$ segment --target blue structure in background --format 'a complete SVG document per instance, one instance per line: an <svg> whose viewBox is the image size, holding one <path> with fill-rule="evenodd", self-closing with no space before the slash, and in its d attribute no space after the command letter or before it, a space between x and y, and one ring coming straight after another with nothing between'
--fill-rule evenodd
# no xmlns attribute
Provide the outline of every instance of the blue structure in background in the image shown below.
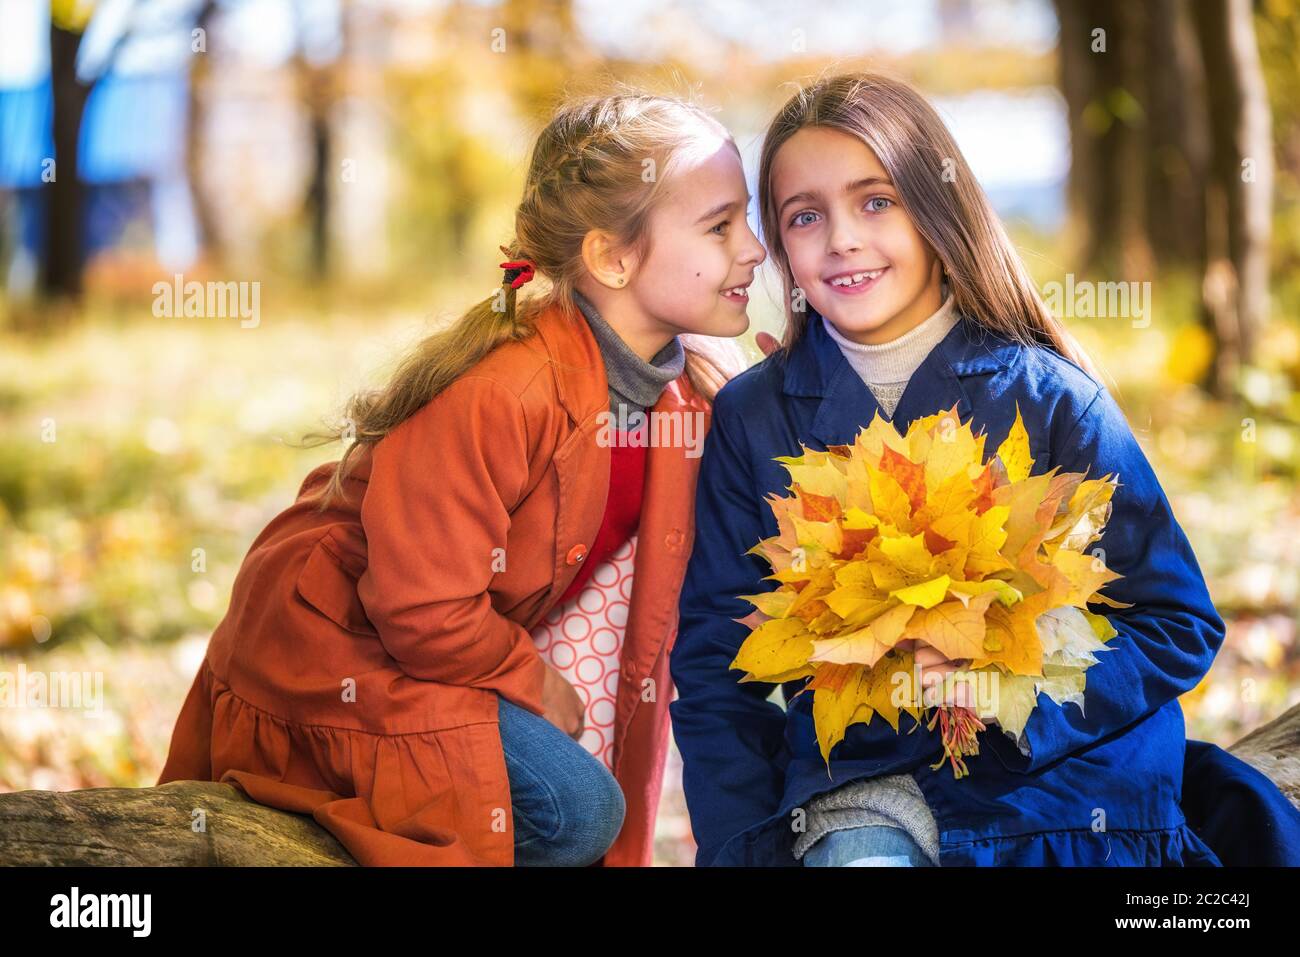
<svg viewBox="0 0 1300 957"><path fill-rule="evenodd" d="M120 242L125 229L134 222L150 223L157 258L168 267L183 268L197 255L198 239L189 192L184 151L188 107L187 72L177 71L162 73L106 74L93 88L85 107L79 143L78 173L85 188L84 239L87 258ZM33 282L42 247L45 160L53 156L51 83L48 77L32 87L0 88L0 192L12 196L13 221L5 224L8 245L15 247L9 285L23 288Z"/></svg>

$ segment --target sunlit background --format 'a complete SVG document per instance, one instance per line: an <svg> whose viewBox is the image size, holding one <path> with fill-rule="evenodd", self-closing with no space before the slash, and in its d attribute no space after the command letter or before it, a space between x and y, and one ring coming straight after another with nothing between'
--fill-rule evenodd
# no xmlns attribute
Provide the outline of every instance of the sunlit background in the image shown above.
<svg viewBox="0 0 1300 957"><path fill-rule="evenodd" d="M153 785L173 723L247 547L315 464L337 458L339 446L303 450L290 444L335 415L349 393L384 376L403 348L493 289L532 139L559 98L624 82L697 98L735 133L752 183L764 125L797 83L830 68L881 68L907 78L934 100L1040 283L1150 281L1150 323L1102 315L1065 320L1104 369L1193 544L1229 633L1211 673L1183 700L1190 736L1226 745L1300 701L1297 601L1300 578L1300 66L1300 1L958 0L792 3L541 0L451 3L415 0L145 0L93 3L0 0L0 644L0 669L102 673L103 710L0 707L0 790ZM260 283L259 320L155 316L153 284L175 278ZM689 865L694 854L673 750L659 824L658 862ZM771 273L751 303L750 357L754 330L779 331L778 285Z"/></svg>

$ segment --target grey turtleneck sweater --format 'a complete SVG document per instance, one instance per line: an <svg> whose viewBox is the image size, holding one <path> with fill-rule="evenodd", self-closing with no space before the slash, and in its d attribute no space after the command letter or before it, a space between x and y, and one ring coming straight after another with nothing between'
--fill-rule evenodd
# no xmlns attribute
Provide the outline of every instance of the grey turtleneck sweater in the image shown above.
<svg viewBox="0 0 1300 957"><path fill-rule="evenodd" d="M648 362L635 353L610 325L604 320L590 300L575 290L573 294L574 302L587 320L600 349L607 377L611 413L618 417L622 405L625 416L635 412L645 412L654 406L666 385L681 375L685 366L685 351L679 338L675 337Z"/></svg>

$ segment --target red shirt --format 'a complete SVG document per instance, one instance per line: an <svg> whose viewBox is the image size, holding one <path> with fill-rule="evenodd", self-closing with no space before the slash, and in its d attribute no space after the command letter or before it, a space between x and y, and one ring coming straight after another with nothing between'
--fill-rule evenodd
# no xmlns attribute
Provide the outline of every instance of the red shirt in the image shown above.
<svg viewBox="0 0 1300 957"><path fill-rule="evenodd" d="M632 446L627 444L628 432L615 430L611 453L611 470L609 492L600 529L576 577L555 604L562 605L579 593L594 570L623 545L638 528L645 479L646 445Z"/></svg>

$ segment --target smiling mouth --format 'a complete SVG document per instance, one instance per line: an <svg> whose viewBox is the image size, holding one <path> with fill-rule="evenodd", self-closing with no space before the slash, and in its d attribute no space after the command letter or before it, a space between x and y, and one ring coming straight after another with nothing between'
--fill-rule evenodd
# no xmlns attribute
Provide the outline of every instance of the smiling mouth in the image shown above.
<svg viewBox="0 0 1300 957"><path fill-rule="evenodd" d="M748 302L748 291L746 286L737 286L722 291L721 295L725 298L738 302Z"/></svg>
<svg viewBox="0 0 1300 957"><path fill-rule="evenodd" d="M871 286L889 267L883 267L879 269L861 271L849 274L844 274L825 280L827 284L839 290L848 291L856 291Z"/></svg>

